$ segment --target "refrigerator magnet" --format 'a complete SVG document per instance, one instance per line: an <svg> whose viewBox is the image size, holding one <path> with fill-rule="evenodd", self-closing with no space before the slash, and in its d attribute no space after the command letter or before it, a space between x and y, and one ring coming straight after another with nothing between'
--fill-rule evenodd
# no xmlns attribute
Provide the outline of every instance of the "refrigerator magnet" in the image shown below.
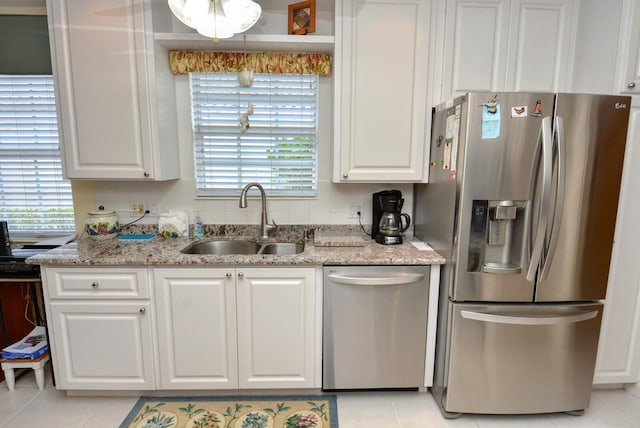
<svg viewBox="0 0 640 428"><path fill-rule="evenodd" d="M500 127L501 121L500 108L500 104L498 103L491 109L495 108L496 113L492 113L487 105L482 105L482 122L481 139L497 139L500 135Z"/></svg>
<svg viewBox="0 0 640 428"><path fill-rule="evenodd" d="M443 169L445 170L449 170L450 168L451 154L451 143L447 142L444 147L444 156Z"/></svg>
<svg viewBox="0 0 640 428"><path fill-rule="evenodd" d="M515 107L511 107L511 116L512 118L516 118L527 117L527 106L513 106Z"/></svg>
<svg viewBox="0 0 640 428"><path fill-rule="evenodd" d="M541 100L537 100L535 105L534 112L530 115L536 117L540 117L542 116L541 107Z"/></svg>

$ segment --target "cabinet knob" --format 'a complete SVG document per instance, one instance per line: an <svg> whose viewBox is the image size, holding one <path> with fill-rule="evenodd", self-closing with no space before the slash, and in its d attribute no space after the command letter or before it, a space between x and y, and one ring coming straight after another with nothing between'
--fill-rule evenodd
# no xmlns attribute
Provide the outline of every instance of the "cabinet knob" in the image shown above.
<svg viewBox="0 0 640 428"><path fill-rule="evenodd" d="M239 278L243 278L244 274L243 272L240 272L237 274Z"/></svg>
<svg viewBox="0 0 640 428"><path fill-rule="evenodd" d="M140 308L139 311L140 314L145 314L146 312L146 308L142 307L144 308Z"/></svg>
<svg viewBox="0 0 640 428"><path fill-rule="evenodd" d="M632 89L634 89L636 87L636 83L634 82L630 82L629 84L628 82L627 88Z"/></svg>
<svg viewBox="0 0 640 428"><path fill-rule="evenodd" d="M348 173L343 173L342 175L342 179L343 177L344 179L348 178Z"/></svg>
<svg viewBox="0 0 640 428"><path fill-rule="evenodd" d="M145 178L148 178L150 175L151 174L147 171L145 171L143 175L144 175Z"/></svg>
<svg viewBox="0 0 640 428"><path fill-rule="evenodd" d="M100 284L96 281L92 283L92 287L95 288L97 288L99 285Z"/></svg>
<svg viewBox="0 0 640 428"><path fill-rule="evenodd" d="M231 278L232 277L232 273L231 272L227 272L226 275L227 278Z"/></svg>

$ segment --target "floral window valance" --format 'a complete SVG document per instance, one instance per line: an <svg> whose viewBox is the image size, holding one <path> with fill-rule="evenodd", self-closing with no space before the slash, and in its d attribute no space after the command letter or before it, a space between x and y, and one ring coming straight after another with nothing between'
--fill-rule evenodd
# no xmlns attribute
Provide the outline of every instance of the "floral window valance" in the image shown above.
<svg viewBox="0 0 640 428"><path fill-rule="evenodd" d="M173 74L183 74L191 72L238 72L245 68L252 69L257 73L282 74L317 74L321 76L331 76L331 56L327 54L265 53L250 53L230 52L186 51L170 51L170 67Z"/></svg>

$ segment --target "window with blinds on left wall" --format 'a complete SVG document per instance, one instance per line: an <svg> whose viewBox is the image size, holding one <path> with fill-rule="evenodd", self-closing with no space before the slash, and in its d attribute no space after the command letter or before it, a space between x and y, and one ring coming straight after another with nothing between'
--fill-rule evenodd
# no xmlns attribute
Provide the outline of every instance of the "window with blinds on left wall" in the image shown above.
<svg viewBox="0 0 640 428"><path fill-rule="evenodd" d="M12 235L21 233L37 235L75 232L75 227L71 183L63 177L59 146L53 77L49 75L0 75L0 218L7 221Z"/></svg>

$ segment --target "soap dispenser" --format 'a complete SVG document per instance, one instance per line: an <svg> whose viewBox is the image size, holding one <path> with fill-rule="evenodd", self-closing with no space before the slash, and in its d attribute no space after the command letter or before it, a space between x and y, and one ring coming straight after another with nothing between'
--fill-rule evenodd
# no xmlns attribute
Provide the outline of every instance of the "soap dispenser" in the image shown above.
<svg viewBox="0 0 640 428"><path fill-rule="evenodd" d="M194 219L194 229L193 234L194 238L196 238L203 237L204 233L203 228L203 224L200 216L197 212Z"/></svg>

